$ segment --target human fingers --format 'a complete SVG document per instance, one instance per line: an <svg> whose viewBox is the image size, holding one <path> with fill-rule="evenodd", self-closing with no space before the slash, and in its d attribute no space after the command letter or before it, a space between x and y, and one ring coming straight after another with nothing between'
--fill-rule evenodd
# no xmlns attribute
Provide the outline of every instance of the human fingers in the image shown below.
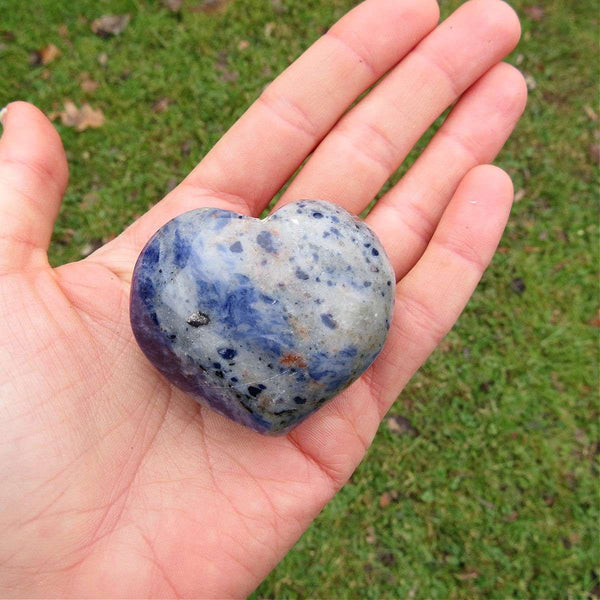
<svg viewBox="0 0 600 600"><path fill-rule="evenodd" d="M186 183L203 187L245 199L252 214L258 214L355 99L393 66L436 25L439 15L437 3L430 0L367 0L348 13L334 25L270 85L266 88L259 98L186 179Z"/></svg>
<svg viewBox="0 0 600 600"><path fill-rule="evenodd" d="M397 168L413 146L439 115L479 78L514 48L520 36L520 26L516 14L505 2L498 0L472 0L464 4L425 38L356 106L343 117L318 147L284 194L281 204L301 198L320 198L334 202L357 214L362 211Z"/></svg>
<svg viewBox="0 0 600 600"><path fill-rule="evenodd" d="M367 218L367 222L376 232L383 244L395 270L397 279L402 278L415 264L425 249L448 203L463 177L475 166L491 162L500 150L513 129L525 106L527 95L527 88L523 77L517 69L505 63L500 63L483 76L461 99L421 155L399 182L379 200Z"/></svg>
<svg viewBox="0 0 600 600"><path fill-rule="evenodd" d="M512 183L505 171L490 165L480 165L471 170L462 180L446 209L433 236L419 261L397 285L395 312L388 340L381 354L366 375L372 394L380 408L380 414L384 414L404 386L454 324L468 301L495 252L509 215L513 197Z"/></svg>
<svg viewBox="0 0 600 600"><path fill-rule="evenodd" d="M438 4L433 0L367 0L348 13L263 91L259 98L182 183L118 237L93 255L93 260L101 259L124 278L129 276L140 250L154 232L170 219L186 211L203 206L214 206L257 216L322 138L357 97L391 68L436 25L439 15Z"/></svg>
<svg viewBox="0 0 600 600"><path fill-rule="evenodd" d="M489 165L480 165L471 170L463 179L452 198L425 252L419 261L397 286L395 312L387 342L377 359L361 378L288 435L289 439L328 474L337 488L346 480L360 461L375 435L381 420L404 386L454 324L473 292L482 274L492 257L507 220L513 196L512 182L504 171Z"/></svg>
<svg viewBox="0 0 600 600"><path fill-rule="evenodd" d="M7 106L2 118L3 132L0 143L0 272L18 271L30 266L47 265L47 250L53 227L68 180L68 167L62 143L57 132L45 115L33 105L23 102L13 102Z"/></svg>

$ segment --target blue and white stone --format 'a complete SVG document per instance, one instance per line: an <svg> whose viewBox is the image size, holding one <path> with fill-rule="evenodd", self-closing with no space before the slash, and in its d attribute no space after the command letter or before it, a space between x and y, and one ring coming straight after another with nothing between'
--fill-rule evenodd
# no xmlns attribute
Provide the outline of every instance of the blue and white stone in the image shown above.
<svg viewBox="0 0 600 600"><path fill-rule="evenodd" d="M137 261L132 280L130 306L132 329L142 351L169 381L218 412L261 433L284 433L292 428L359 377L375 359L385 342L393 310L395 285L394 272L379 240L367 225L338 206L323 201L305 200L288 204L262 221L213 207L189 211L165 224L148 242Z"/></svg>

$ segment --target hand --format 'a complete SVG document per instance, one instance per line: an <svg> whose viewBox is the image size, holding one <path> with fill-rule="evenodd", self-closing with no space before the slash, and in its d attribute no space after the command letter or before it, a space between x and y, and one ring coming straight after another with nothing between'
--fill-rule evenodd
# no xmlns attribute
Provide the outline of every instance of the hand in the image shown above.
<svg viewBox="0 0 600 600"><path fill-rule="evenodd" d="M520 73L501 61L519 39L519 22L509 6L497 0L469 1L437 28L438 10L435 0L367 0L339 21L269 87L195 169L175 190L114 240L80 262L50 269L46 252L67 179L67 166L60 139L49 121L34 107L21 101L8 105L0 147L0 408L0 583L2 593L9 596L148 597L195 596L242 597L254 589L290 548L359 464L382 418L408 380L453 325L491 259L506 222L512 199L511 179L500 169L487 165L499 151L525 106L526 88ZM316 197L336 202L357 214L365 208L430 124L460 96L448 119L404 178L380 200L367 219L384 244L398 276L395 315L388 342L379 358L361 379L286 437L262 437L202 407L169 384L147 361L133 340L128 313L129 283L134 262L147 239L170 218L199 206L214 206L257 216L310 152L310 159L279 202ZM390 70L388 75L346 115L349 104Z"/></svg>

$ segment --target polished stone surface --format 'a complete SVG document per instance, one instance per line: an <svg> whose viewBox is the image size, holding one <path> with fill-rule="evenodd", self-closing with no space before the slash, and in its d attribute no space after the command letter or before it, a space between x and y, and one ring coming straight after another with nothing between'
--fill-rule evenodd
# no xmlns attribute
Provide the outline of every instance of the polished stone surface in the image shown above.
<svg viewBox="0 0 600 600"><path fill-rule="evenodd" d="M369 227L338 206L323 201L306 200L288 204L263 221L219 209L205 208L187 212L164 225L150 240L139 257L133 276L130 305L132 329L139 345L150 361L175 385L222 414L261 433L282 433L289 430L355 380L374 360L385 342L393 309L395 285L393 269L378 239Z"/></svg>

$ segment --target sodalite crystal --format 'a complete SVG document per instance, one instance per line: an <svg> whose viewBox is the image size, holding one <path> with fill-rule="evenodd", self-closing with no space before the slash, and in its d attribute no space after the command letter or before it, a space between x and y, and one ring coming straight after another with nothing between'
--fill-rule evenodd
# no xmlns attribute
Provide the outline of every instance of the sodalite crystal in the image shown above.
<svg viewBox="0 0 600 600"><path fill-rule="evenodd" d="M370 228L340 207L323 201L305 200L287 205L262 221L220 209L206 208L190 211L168 222L152 237L140 255L133 274L130 309L133 332L144 354L172 383L224 415L261 433L282 433L292 428L355 380L376 358L386 339L394 303L395 275L383 248Z"/></svg>

